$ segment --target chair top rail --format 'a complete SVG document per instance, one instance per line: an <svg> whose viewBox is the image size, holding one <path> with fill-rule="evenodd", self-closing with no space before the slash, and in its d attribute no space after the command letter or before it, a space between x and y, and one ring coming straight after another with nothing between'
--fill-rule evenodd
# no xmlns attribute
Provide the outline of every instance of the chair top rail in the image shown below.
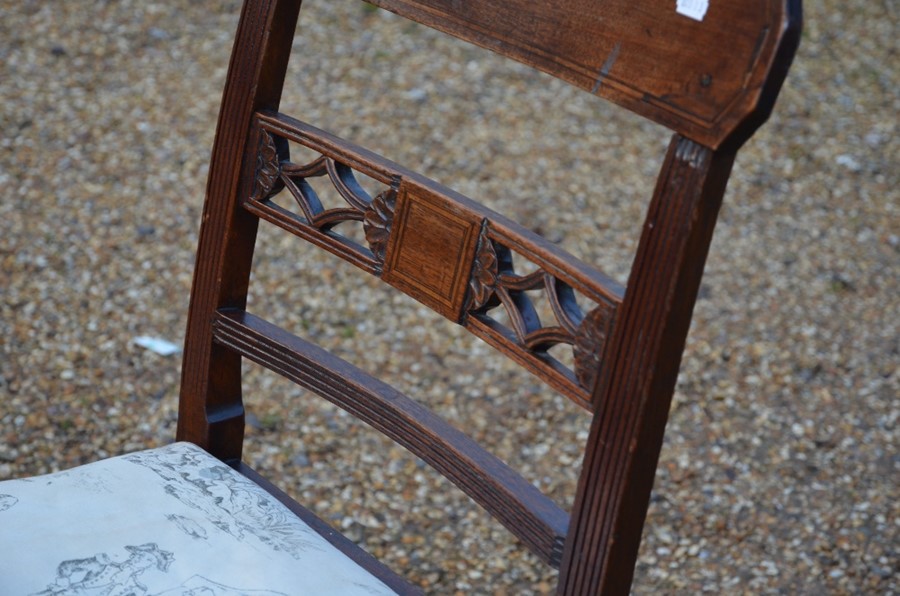
<svg viewBox="0 0 900 596"><path fill-rule="evenodd" d="M372 4L522 62L655 121L713 149L732 138L740 145L767 116L787 69L779 55L791 55L797 41L800 17L799 0L570 0L566 2L538 2L524 0L368 0ZM728 54L713 50L727 43Z"/></svg>

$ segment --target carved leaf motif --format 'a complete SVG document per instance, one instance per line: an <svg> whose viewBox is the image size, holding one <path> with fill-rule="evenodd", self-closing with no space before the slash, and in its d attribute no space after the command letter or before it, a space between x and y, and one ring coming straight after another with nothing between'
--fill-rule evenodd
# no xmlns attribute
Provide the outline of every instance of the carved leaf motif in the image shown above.
<svg viewBox="0 0 900 596"><path fill-rule="evenodd" d="M373 253L378 261L383 262L384 260L394 214L396 206L397 192L394 188L390 188L377 195L372 201L364 216L364 230L366 239Z"/></svg>
<svg viewBox="0 0 900 596"><path fill-rule="evenodd" d="M577 380L585 389L592 390L598 376L606 342L611 330L614 311L612 306L601 304L589 312L583 320L576 335L574 344L575 372Z"/></svg>
<svg viewBox="0 0 900 596"><path fill-rule="evenodd" d="M265 130L261 130L254 187L252 199L258 201L266 199L271 193L280 175L280 166L274 140L270 134Z"/></svg>
<svg viewBox="0 0 900 596"><path fill-rule="evenodd" d="M497 285L498 273L498 261L495 249L492 242L483 231L480 237L469 284L470 292L467 310L472 311L480 309L486 305L493 294Z"/></svg>

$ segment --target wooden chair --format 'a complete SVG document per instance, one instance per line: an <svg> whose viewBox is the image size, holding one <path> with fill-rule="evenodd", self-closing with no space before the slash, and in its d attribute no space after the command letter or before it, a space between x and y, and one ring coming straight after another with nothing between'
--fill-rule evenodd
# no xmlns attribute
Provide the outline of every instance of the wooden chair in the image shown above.
<svg viewBox="0 0 900 596"><path fill-rule="evenodd" d="M769 115L799 40L800 0L625 0L550 2L515 0L376 0L372 4L523 62L674 130L647 214L626 288L528 230L465 197L391 161L278 111L300 0L246 0L240 20L220 114L203 216L185 347L177 440L185 443L113 459L50 476L0 483L0 593L60 594L97 586L162 585L167 576L183 589L214 586L287 593L416 592L412 588L241 463L244 415L241 391L241 360L254 361L317 393L381 431L437 469L506 526L546 563L560 569L559 594L626 593L629 589L675 381L711 235L736 151ZM411 296L475 334L593 414L573 511L570 515L490 453L417 402L343 360L245 310L252 257L260 219L300 236ZM326 176L347 203L342 209L324 209L307 179ZM320 571L327 583L302 587L296 578L278 578L265 566L277 563L301 569L305 581ZM540 290L548 297L555 321L541 320L526 292ZM305 146L321 156L309 164L292 163L290 146ZM335 225L348 222L362 227L366 245L339 234ZM571 344L575 363L571 369L550 354L551 346ZM261 559L220 546L227 538L266 554ZM353 175L360 172L383 186L371 197ZM298 209L284 209L272 199L292 195ZM524 259L538 270L522 276L516 266ZM101 526L114 535L112 542L95 542ZM130 528L146 517L150 535ZM328 544L350 557L334 562ZM310 539L304 522L325 538ZM241 567L239 580L226 572ZM34 552L22 544L37 540Z"/></svg>

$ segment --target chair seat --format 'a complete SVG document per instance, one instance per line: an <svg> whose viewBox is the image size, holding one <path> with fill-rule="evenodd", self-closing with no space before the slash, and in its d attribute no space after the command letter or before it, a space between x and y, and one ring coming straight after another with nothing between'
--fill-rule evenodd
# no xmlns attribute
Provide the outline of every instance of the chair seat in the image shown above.
<svg viewBox="0 0 900 596"><path fill-rule="evenodd" d="M336 548L263 489L192 443L178 443L165 447L112 458L54 474L0 482L0 594L13 596L37 594L170 595L182 594L251 595L312 594L391 594L395 593Z"/></svg>

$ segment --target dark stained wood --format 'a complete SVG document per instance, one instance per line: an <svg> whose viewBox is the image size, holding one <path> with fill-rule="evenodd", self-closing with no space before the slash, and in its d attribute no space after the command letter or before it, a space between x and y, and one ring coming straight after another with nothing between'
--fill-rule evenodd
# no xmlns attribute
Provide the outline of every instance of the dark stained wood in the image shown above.
<svg viewBox="0 0 900 596"><path fill-rule="evenodd" d="M676 135L672 140L643 229L624 302L609 345L610 361L602 372L594 397L597 407L588 442L560 579L559 594L628 593L664 430L692 312L715 222L735 154L717 153Z"/></svg>
<svg viewBox="0 0 900 596"><path fill-rule="evenodd" d="M582 263L568 255L562 259L557 247L534 235L528 235L492 220L485 225L478 257L490 265L475 270L470 295L483 294L483 298L469 305L468 315L463 324L467 329L541 378L552 387L586 409L593 410L594 405L590 398L594 377L579 368L586 361L578 356L576 345L579 339L590 332L587 325L596 325L597 329L611 327L616 317L617 306L621 302L622 288L603 275L586 267L576 267ZM555 319L550 325L540 320L525 292L534 289L542 290L550 302ZM552 357L547 350L557 344L571 344L576 359L574 371ZM522 258L538 268L533 274L519 275L514 265ZM491 308L504 308L511 326L502 325L492 314ZM588 313L583 312L574 300L576 291L592 303ZM600 353L605 349L605 334L599 334L596 347Z"/></svg>
<svg viewBox="0 0 900 596"><path fill-rule="evenodd" d="M240 380L241 358L251 359L322 395L423 458L488 510L546 562L560 568L559 595L628 593L680 360L716 218L736 151L770 113L798 43L800 26L800 0L608 0L531 1L519 0L377 0L372 3L499 52L620 104L675 130L649 209L626 288L551 243L476 202L365 149L277 112L300 4L299 0L246 0L238 28L213 150L190 306L179 409L178 438L198 443L260 484L369 570L405 594L409 587L240 462L244 420ZM258 220L268 221L340 257L401 290L474 333L594 414L571 517L493 455L412 399L314 345L244 311ZM314 189L322 182L332 184L347 205L325 209ZM311 163L291 163L290 144L300 144L318 153ZM549 354L551 347L571 345L575 364L570 368ZM528 295L540 292L549 303L551 320L542 320ZM337 225L360 225L365 240L356 241L339 233ZM382 187L372 197L356 179L366 175ZM697 13L679 9L686 4L702 7Z"/></svg>
<svg viewBox="0 0 900 596"><path fill-rule="evenodd" d="M569 516L551 500L500 460L482 448L470 438L417 402L336 356L257 317L242 311L225 311L217 314L214 323L214 335L216 342L278 373L327 399L388 436L421 458L453 482L520 538L539 556L551 565L558 566Z"/></svg>
<svg viewBox="0 0 900 596"><path fill-rule="evenodd" d="M224 307L241 308L245 305L258 219L239 207L237 197L250 193L254 164L246 163L246 148L252 134L250 125L253 114L260 109L278 109L288 59L301 3L297 0L259 0L244 4L229 68L212 155L192 290L183 360L177 438L197 443L225 461L240 459L244 426L239 357L213 345L211 323L214 310Z"/></svg>
<svg viewBox="0 0 900 596"><path fill-rule="evenodd" d="M372 0L368 2L515 59L621 105L715 149L740 130L741 141L752 133L745 123L761 124L771 108L770 95L762 89L775 74L771 68L789 62L798 38L800 2L777 0L736 1L732 0L710 0L701 19L678 11L678 0L578 0L543 2L528 0ZM788 54L778 55L787 46Z"/></svg>

